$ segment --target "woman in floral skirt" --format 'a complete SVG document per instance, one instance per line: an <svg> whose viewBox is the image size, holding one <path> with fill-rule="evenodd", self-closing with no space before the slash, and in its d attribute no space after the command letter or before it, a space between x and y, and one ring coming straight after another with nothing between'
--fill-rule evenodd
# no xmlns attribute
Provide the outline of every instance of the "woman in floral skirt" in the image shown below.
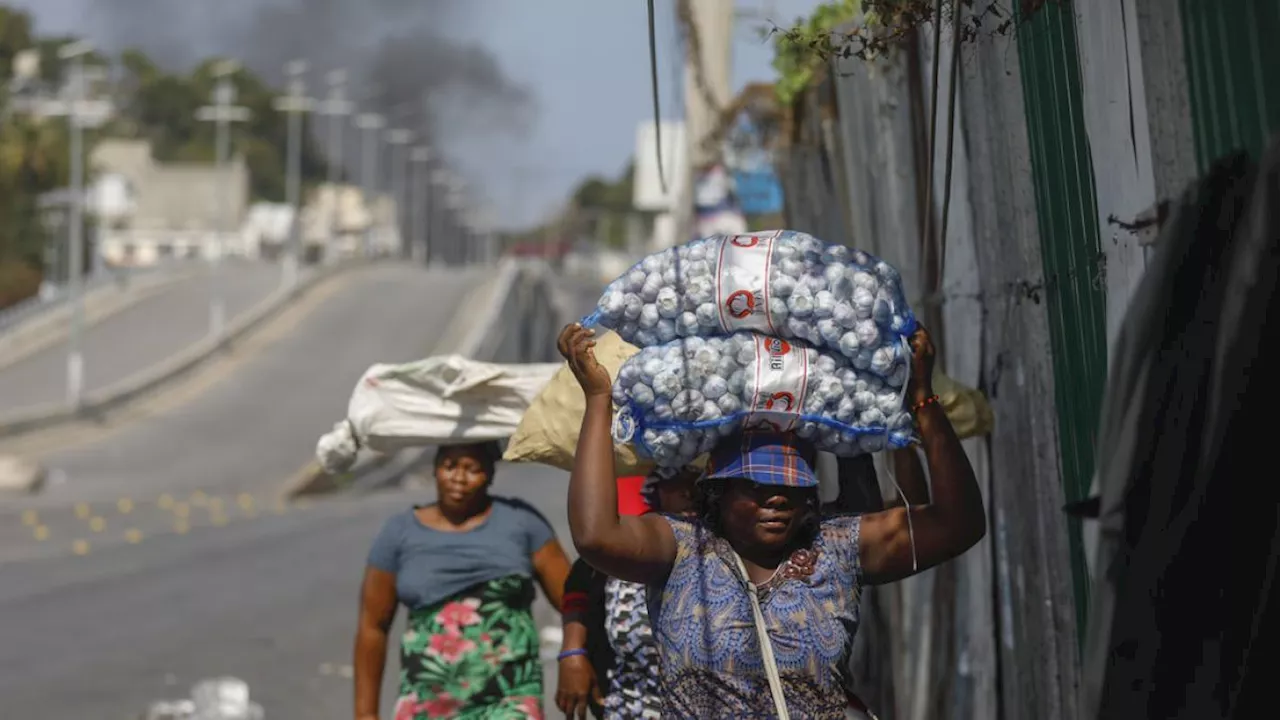
<svg viewBox="0 0 1280 720"><path fill-rule="evenodd" d="M415 507L389 518L373 544L364 576L354 661L356 720L378 720L380 688L385 665L389 631L398 605L408 608L407 626L401 642L401 672L394 720L460 719L489 720L541 718L543 685L538 632L531 613L535 578L553 606L559 610L569 563L549 524L534 508L520 501L488 495L499 453L495 443L441 448L434 465L439 498L435 504Z"/></svg>

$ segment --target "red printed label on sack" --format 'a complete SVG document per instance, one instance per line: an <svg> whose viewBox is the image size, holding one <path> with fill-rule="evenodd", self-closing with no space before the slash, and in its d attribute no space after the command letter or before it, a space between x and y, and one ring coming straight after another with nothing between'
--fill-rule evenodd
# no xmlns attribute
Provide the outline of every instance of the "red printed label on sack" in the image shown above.
<svg viewBox="0 0 1280 720"><path fill-rule="evenodd" d="M772 325L768 309L768 280L773 244L780 231L770 233L727 236L722 239L716 257L716 299L719 312L721 329L727 333L748 330L773 335L779 334Z"/></svg>
<svg viewBox="0 0 1280 720"><path fill-rule="evenodd" d="M803 406L808 370L808 355L804 350L776 337L756 336L756 361L754 395L751 399L748 415L744 420L744 429L778 432L786 432L792 430L798 422Z"/></svg>

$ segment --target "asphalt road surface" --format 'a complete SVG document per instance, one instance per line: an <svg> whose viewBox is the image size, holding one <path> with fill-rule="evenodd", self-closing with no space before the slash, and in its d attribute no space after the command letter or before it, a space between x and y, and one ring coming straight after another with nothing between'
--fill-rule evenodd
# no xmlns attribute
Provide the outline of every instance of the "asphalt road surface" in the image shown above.
<svg viewBox="0 0 1280 720"><path fill-rule="evenodd" d="M257 353L244 359L233 375L221 380L187 404L133 423L92 444L67 447L33 457L47 469L53 483L31 503L40 506L66 506L76 502L158 501L162 493L178 495L199 491L222 495L274 491L313 457L317 439L345 417L347 401L356 382L371 363L416 360L431 352L479 271L430 271L405 265L382 265L347 272L313 291L326 296L292 328Z"/></svg>
<svg viewBox="0 0 1280 720"><path fill-rule="evenodd" d="M173 356L207 337L209 328L209 309L212 286L207 275L200 274L179 281L86 328L83 338L86 392L91 392L108 387ZM64 402L66 397L66 368L67 344L61 341L0 370L0 406L7 415L23 408ZM275 263L225 263L221 280L229 323L265 299L280 285L281 269Z"/></svg>
<svg viewBox="0 0 1280 720"><path fill-rule="evenodd" d="M181 535L172 527L180 521L171 510L153 509L150 532L132 543L119 541L76 555L69 552L0 566L0 617L4 617L5 641L0 644L0 703L5 717L51 720L135 720L154 701L187 697L191 685L204 678L232 676L248 682L252 700L264 706L266 720L322 720L351 718L351 654L359 582L369 544L386 517L414 503L430 502L435 491L421 488L357 497L340 497L298 507L263 507L254 515L232 505L223 524L213 525L203 510L192 515ZM569 550L564 498L567 474L537 467L499 466L495 492L532 501L547 515ZM398 664L393 640L384 687L383 718L390 720ZM88 537L87 521L68 516L52 532L78 532ZM540 627L558 622L541 597L536 612ZM546 662L549 716L553 718L554 661Z"/></svg>
<svg viewBox="0 0 1280 720"><path fill-rule="evenodd" d="M311 456L316 438L342 417L350 387L371 362L415 359L428 352L458 308L458 299L481 271L431 271L395 266L358 271L237 372L178 409L138 421L93 444L56 450L39 458L58 479L41 497L0 504L0 605L4 642L0 642L0 716L49 720L136 720L152 702L186 697L193 682L226 675L247 681L253 700L265 707L267 720L318 720L351 717L351 651L359 581L369 544L386 517L415 503L430 502L435 492L421 483L413 488L285 505L277 499L281 482ZM499 466L495 492L531 501L548 517L572 557L565 514L566 473L535 466ZM383 718L390 718L397 665L394 642L384 687ZM554 719L555 661L546 667L546 711ZM534 610L540 627L559 626L555 615L541 598Z"/></svg>

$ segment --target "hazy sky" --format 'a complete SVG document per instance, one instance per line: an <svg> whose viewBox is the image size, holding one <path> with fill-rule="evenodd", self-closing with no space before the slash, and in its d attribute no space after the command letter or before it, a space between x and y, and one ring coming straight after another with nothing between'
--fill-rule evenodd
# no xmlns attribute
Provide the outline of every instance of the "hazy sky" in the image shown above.
<svg viewBox="0 0 1280 720"><path fill-rule="evenodd" d="M486 48L513 83L526 88L533 100L512 123L524 129L514 133L489 130L469 132L465 112L451 112L445 137L466 176L475 180L503 226L528 223L553 209L582 177L595 172L613 176L621 170L633 152L637 124L651 116L646 4L643 0L466 0L464 5L440 5L450 39ZM266 5L289 0L7 0L33 12L42 33L87 32L94 41L113 42L109 32L129 32L133 43L141 32L148 46L216 52L228 33L245 33L232 16L251 18ZM756 32L771 21L786 27L817 4L817 0L738 0L739 12L755 15L741 19L734 48L734 84L739 88L748 82L772 79L771 48ZM676 117L681 113L679 51L675 44L674 0L657 0L659 69L664 117ZM130 10L162 6L165 17L142 29L128 20L129 29L106 29L101 12L108 7ZM339 5L345 23L371 0L306 0L305 8ZM384 9L378 32L395 32L395 15ZM222 31L218 39L196 38L214 24ZM419 3L411 13L435 6L421 0L406 0ZM395 0L381 0L386 6L395 7Z"/></svg>

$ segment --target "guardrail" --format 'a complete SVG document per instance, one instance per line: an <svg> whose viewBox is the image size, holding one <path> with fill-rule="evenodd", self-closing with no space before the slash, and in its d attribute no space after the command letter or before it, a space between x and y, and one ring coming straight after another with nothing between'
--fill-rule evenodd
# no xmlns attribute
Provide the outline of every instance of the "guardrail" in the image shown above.
<svg viewBox="0 0 1280 720"><path fill-rule="evenodd" d="M103 288L133 283L138 278L154 277L176 272L182 273L192 269L194 261L180 263L167 263L141 268L115 269L106 269L85 278L82 292L86 295ZM64 285L53 297L43 298L37 295L0 310L0 334L7 333L10 329L47 313L66 306L70 296Z"/></svg>
<svg viewBox="0 0 1280 720"><path fill-rule="evenodd" d="M16 436L84 418L98 417L169 385L191 373L228 346L236 342L286 307L296 298L321 282L341 272L369 265L368 261L354 260L319 268L304 274L293 288L281 288L229 326L221 340L209 338L162 362L90 395L79 410L62 405L50 405L21 412L9 417L0 416L0 438Z"/></svg>

